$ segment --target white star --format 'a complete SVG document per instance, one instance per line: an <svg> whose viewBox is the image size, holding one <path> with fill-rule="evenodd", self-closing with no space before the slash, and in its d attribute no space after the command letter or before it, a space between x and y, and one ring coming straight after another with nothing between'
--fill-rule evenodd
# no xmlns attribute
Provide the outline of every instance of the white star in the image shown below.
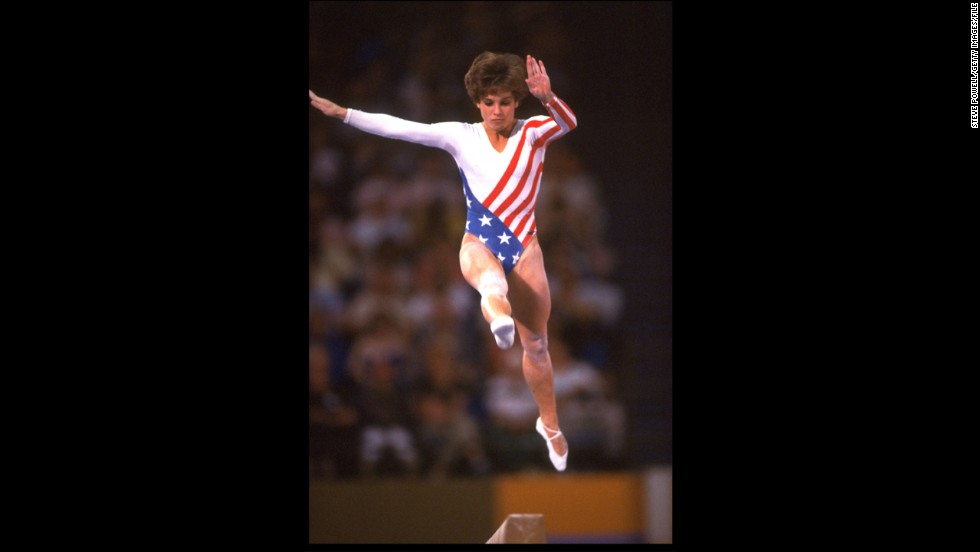
<svg viewBox="0 0 980 552"><path fill-rule="evenodd" d="M512 256L513 260L514 263L516 264L520 256L520 255L519 251L518 253Z"/></svg>
<svg viewBox="0 0 980 552"><path fill-rule="evenodd" d="M486 225L486 226L490 225L490 223L492 219L485 215L479 219L481 222L481 227Z"/></svg>
<svg viewBox="0 0 980 552"><path fill-rule="evenodd" d="M479 238L481 242L485 244L487 242L488 238L486 238L481 235L480 234Z"/></svg>
<svg viewBox="0 0 980 552"><path fill-rule="evenodd" d="M468 208L471 206L471 202L470 198L467 197L466 199L466 203Z"/></svg>
<svg viewBox="0 0 980 552"><path fill-rule="evenodd" d="M510 236L505 233L502 233L498 238L500 239L500 243L504 243L509 244L509 242Z"/></svg>
<svg viewBox="0 0 980 552"><path fill-rule="evenodd" d="M470 229L469 228L470 221L468 219L466 222L466 230Z"/></svg>
<svg viewBox="0 0 980 552"><path fill-rule="evenodd" d="M498 259L502 262L506 259L505 258L502 254L498 252L498 256L497 254Z"/></svg>

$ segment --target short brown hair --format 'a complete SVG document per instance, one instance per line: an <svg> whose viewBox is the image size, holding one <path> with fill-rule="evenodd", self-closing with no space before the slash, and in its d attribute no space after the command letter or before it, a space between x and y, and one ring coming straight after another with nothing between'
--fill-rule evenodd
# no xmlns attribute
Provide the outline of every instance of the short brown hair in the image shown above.
<svg viewBox="0 0 980 552"><path fill-rule="evenodd" d="M474 103L478 103L487 95L494 92L511 91L516 101L522 101L529 92L525 81L527 77L525 62L521 57L514 54L502 54L485 51L475 58L464 78L464 82L468 94Z"/></svg>

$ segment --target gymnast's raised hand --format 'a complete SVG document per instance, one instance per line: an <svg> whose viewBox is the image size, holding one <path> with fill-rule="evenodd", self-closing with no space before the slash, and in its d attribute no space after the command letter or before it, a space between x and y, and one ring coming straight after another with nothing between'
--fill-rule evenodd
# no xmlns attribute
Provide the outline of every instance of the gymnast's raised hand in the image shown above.
<svg viewBox="0 0 980 552"><path fill-rule="evenodd" d="M526 66L528 77L525 81L528 87L529 93L539 100L543 104L547 104L553 99L554 95L551 89L551 83L543 62L536 59L528 54L526 61Z"/></svg>

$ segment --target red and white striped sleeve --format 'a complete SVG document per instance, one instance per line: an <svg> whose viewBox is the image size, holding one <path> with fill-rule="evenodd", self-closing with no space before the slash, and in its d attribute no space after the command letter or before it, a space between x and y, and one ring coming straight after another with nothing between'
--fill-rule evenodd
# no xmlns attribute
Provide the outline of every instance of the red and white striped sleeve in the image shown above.
<svg viewBox="0 0 980 552"><path fill-rule="evenodd" d="M569 132L577 126L577 118L567 104L555 95L549 103L545 107L556 121L563 129L562 134Z"/></svg>

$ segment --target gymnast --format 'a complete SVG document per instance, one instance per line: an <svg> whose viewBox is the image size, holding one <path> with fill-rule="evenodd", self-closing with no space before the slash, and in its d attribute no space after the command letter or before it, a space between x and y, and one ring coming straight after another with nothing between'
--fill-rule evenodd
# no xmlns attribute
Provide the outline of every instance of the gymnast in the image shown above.
<svg viewBox="0 0 980 552"><path fill-rule="evenodd" d="M555 397L553 371L548 349L547 326L551 311L551 297L542 254L536 235L535 207L547 145L575 128L578 121L567 105L554 94L544 63L529 55L523 60L515 54L483 52L474 59L463 80L467 93L481 113L481 123L445 122L425 124L344 107L309 91L312 106L328 116L340 119L350 126L375 135L442 149L451 154L459 168L467 206L466 228L459 251L460 267L465 280L481 295L481 311L500 349L512 347L516 331L523 348L523 376L532 392L539 411L535 429L545 441L552 464L559 471L565 471L569 447L560 430ZM514 111L528 94L540 101L549 114L516 120Z"/></svg>

